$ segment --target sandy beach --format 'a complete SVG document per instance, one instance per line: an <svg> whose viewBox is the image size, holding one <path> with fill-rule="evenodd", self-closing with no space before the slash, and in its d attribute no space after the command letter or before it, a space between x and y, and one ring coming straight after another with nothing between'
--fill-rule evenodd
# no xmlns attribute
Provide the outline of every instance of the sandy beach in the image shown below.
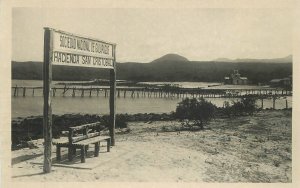
<svg viewBox="0 0 300 188"><path fill-rule="evenodd" d="M180 131L181 123L177 121L130 122L127 128L116 130L116 146L112 147L110 152L106 152L105 143L102 142L99 157L93 157L93 150L91 146L85 163L81 163L78 155L72 163L67 161L66 150L63 150L63 161L59 162L55 161L55 145L52 149L53 164L51 173L43 175L43 148L42 139L33 141L33 147L12 151L12 182L22 181L41 182L97 181L104 182L220 182L292 182L292 135L291 110L264 110L253 115L234 118L219 118L212 120L204 130L198 131Z"/></svg>

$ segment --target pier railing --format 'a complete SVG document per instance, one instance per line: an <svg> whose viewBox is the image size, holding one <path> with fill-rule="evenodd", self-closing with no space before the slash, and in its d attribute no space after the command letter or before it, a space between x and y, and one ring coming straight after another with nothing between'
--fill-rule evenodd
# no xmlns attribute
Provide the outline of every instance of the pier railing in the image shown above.
<svg viewBox="0 0 300 188"><path fill-rule="evenodd" d="M201 98L199 97L208 98L236 98L248 96L257 97L264 98L262 97L283 96L292 96L292 91L287 89L271 88L249 89L227 89L187 88L176 88L168 89L148 87L116 87L116 93L117 97L129 97L136 98L143 97L168 98L173 97L181 98L190 97ZM82 87L60 87L54 86L56 87L52 87L52 97L59 96L84 97L101 96L108 97L110 92L109 91L109 87L102 86ZM37 96L42 96L43 87L39 86L12 86L12 96L16 97Z"/></svg>

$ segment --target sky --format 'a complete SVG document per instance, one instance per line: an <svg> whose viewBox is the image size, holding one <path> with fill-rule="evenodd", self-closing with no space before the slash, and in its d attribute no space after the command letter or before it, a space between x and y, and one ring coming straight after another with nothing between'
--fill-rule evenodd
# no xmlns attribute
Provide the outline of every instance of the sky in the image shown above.
<svg viewBox="0 0 300 188"><path fill-rule="evenodd" d="M17 61L43 61L43 27L49 27L73 33L100 39L106 41L112 42L117 44L116 51L117 62L137 62L146 63L169 53L176 53L185 57L192 61L202 61L211 60L219 58L228 58L232 59L241 58L276 58L288 56L292 53L293 12L289 9L266 9L262 8L258 9L200 8L191 9L179 8L168 9L150 8L87 8L83 9L75 8L63 9L55 8L13 8L12 13L12 60Z"/></svg>

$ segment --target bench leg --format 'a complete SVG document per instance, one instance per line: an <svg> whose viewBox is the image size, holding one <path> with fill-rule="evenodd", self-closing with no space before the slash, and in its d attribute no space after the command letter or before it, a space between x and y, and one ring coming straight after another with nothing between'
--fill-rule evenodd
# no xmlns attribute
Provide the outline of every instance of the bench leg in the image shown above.
<svg viewBox="0 0 300 188"><path fill-rule="evenodd" d="M110 152L111 139L109 139L111 138L107 139L107 152Z"/></svg>
<svg viewBox="0 0 300 188"><path fill-rule="evenodd" d="M96 142L98 143L95 143L95 151L94 156L97 157L99 156L100 146L100 142Z"/></svg>
<svg viewBox="0 0 300 188"><path fill-rule="evenodd" d="M85 163L85 159L86 155L85 150L86 152L85 148L86 150L85 146L82 146L81 149L81 163Z"/></svg>
<svg viewBox="0 0 300 188"><path fill-rule="evenodd" d="M89 145L86 145L85 148L85 154L87 157L87 152L89 148Z"/></svg>
<svg viewBox="0 0 300 188"><path fill-rule="evenodd" d="M61 148L58 144L56 147L56 157L57 161L61 161Z"/></svg>
<svg viewBox="0 0 300 188"><path fill-rule="evenodd" d="M73 153L74 155L74 148L72 147L68 147L68 160L71 161L73 160L73 155L74 157ZM76 150L75 149L75 151L76 151Z"/></svg>

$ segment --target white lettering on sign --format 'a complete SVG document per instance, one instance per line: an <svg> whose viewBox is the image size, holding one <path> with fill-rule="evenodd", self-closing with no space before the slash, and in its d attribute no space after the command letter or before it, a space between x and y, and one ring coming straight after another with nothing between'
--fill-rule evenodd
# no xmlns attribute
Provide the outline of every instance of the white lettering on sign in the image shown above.
<svg viewBox="0 0 300 188"><path fill-rule="evenodd" d="M113 44L108 43L92 39L82 37L69 34L59 31L53 31L53 46L52 63L56 65L78 66L87 67L102 68L106 68L113 69L114 67Z"/></svg>
<svg viewBox="0 0 300 188"><path fill-rule="evenodd" d="M52 57L54 64L62 65L77 66L91 67L100 68L113 68L113 59L98 57L89 56L83 55L74 54L62 52L58 52L54 51L53 53L53 57Z"/></svg>

